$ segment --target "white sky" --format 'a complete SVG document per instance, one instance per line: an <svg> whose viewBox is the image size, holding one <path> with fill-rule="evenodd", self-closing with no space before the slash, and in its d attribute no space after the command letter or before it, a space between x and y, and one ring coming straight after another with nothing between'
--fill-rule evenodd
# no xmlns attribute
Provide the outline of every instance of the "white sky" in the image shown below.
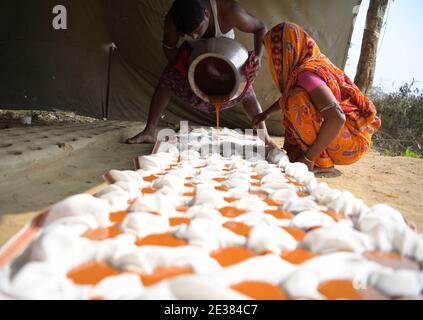
<svg viewBox="0 0 423 320"><path fill-rule="evenodd" d="M386 92L390 92L395 90L404 83L411 83L414 77L416 82L415 87L423 90L423 0L390 0L390 8L385 22L387 22L382 29L374 85L380 87ZM346 68L345 71L352 79L354 79L361 48L361 44L368 6L369 6L369 0L363 0L361 5L360 12L357 18Z"/></svg>

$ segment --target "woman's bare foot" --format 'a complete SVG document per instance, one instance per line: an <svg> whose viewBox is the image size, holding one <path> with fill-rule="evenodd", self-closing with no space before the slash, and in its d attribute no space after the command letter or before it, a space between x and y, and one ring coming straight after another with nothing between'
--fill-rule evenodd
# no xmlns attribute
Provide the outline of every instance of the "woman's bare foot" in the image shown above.
<svg viewBox="0 0 423 320"><path fill-rule="evenodd" d="M331 167L327 168L323 167L319 167L315 166L313 170L313 173L316 174L326 174L335 173L336 171L335 167Z"/></svg>
<svg viewBox="0 0 423 320"><path fill-rule="evenodd" d="M129 144L152 144L156 143L156 138L154 135L143 131L144 132L142 132L135 136L126 140L126 143Z"/></svg>

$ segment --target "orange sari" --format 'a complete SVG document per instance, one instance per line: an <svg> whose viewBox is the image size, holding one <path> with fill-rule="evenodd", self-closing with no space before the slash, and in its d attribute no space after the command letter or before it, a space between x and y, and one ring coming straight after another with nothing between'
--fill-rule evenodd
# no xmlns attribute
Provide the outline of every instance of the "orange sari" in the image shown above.
<svg viewBox="0 0 423 320"><path fill-rule="evenodd" d="M364 96L355 84L321 52L315 41L298 25L291 23L281 23L268 32L265 38L265 44L269 60L269 67L274 80L282 95L279 101L284 117L283 124L285 128L285 142L284 147L292 161L302 152L306 152L314 142L323 122L323 118L318 110L313 104L308 93L297 85L297 79L300 72L310 71L320 76L331 90L338 101L347 119L343 129L316 161L317 166L326 168L334 166L351 164L357 161L369 150L372 135L377 131L382 123L376 114L376 108L370 100Z"/></svg>

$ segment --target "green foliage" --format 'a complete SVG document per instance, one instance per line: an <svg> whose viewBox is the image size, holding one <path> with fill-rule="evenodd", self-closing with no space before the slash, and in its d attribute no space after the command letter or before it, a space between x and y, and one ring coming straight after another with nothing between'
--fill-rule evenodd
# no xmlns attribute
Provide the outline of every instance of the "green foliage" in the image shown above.
<svg viewBox="0 0 423 320"><path fill-rule="evenodd" d="M404 156L408 157L419 158L423 156L423 93L417 89L413 89L413 84L405 84L400 88L398 92L386 94L379 90L374 90L368 95L373 101L382 120L382 127L374 136L373 140L375 148L385 155L394 156Z"/></svg>
<svg viewBox="0 0 423 320"><path fill-rule="evenodd" d="M421 156L407 148L403 155L404 157L415 158L421 158L419 157Z"/></svg>

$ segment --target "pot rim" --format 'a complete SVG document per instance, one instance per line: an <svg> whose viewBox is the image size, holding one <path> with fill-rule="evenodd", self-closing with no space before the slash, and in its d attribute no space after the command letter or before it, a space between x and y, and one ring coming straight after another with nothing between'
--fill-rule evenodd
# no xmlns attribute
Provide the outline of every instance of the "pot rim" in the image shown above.
<svg viewBox="0 0 423 320"><path fill-rule="evenodd" d="M209 96L204 93L196 84L194 80L195 78L195 71L198 64L203 60L210 57L217 58L222 60L229 64L235 76L235 82L234 86L228 96L232 97L232 96L236 95L238 90L237 86L241 81L241 77L236 67L232 61L221 54L215 53L204 53L195 58L192 62L189 68L188 75L188 79L191 87L195 94L205 101L210 102Z"/></svg>

